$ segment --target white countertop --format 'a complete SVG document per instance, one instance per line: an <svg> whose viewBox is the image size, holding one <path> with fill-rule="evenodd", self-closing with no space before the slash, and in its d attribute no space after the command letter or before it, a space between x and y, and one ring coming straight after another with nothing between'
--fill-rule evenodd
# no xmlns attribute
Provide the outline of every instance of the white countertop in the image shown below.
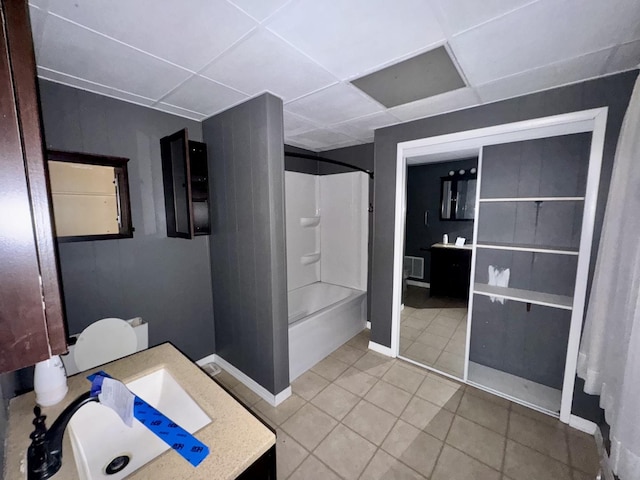
<svg viewBox="0 0 640 480"><path fill-rule="evenodd" d="M447 248L465 250L472 250L473 246L472 244L466 244L462 246L456 246L455 243L450 243L446 244L442 243L437 243L432 245L432 248Z"/></svg>

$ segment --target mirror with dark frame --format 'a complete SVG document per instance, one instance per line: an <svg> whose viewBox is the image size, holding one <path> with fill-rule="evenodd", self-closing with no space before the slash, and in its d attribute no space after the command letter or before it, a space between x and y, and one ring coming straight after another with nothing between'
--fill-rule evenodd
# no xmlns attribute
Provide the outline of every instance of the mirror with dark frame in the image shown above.
<svg viewBox="0 0 640 480"><path fill-rule="evenodd" d="M452 170L447 177L441 177L441 199L440 220L473 220L475 217L475 208L477 177L476 173L467 172L463 170L456 172Z"/></svg>

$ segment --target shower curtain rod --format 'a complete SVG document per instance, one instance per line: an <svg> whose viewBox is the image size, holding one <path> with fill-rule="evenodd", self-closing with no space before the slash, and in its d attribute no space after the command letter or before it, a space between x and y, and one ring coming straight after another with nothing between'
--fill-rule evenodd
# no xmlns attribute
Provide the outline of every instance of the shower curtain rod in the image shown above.
<svg viewBox="0 0 640 480"><path fill-rule="evenodd" d="M285 152L285 156L288 156L313 160L319 161L323 162L342 166L366 173L372 180L374 177L374 172L357 166L352 165L348 163L317 156L306 154L289 152Z"/></svg>

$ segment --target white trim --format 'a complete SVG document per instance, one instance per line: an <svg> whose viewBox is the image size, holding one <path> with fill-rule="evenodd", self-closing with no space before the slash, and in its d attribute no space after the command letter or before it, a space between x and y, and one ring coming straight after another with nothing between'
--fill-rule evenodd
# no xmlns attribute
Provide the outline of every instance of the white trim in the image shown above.
<svg viewBox="0 0 640 480"><path fill-rule="evenodd" d="M586 298L586 292L588 279L598 194L608 112L608 108L600 108L594 118L586 191L586 198L583 211L582 227L577 270L572 314L569 335L562 393L561 420L565 423L569 423L570 419L579 348Z"/></svg>
<svg viewBox="0 0 640 480"><path fill-rule="evenodd" d="M485 244L479 243L481 244L476 244L477 248L500 250L518 251L531 252L542 253L557 254L578 256L580 252L576 251L557 249L552 248L536 247L522 247L518 246L498 245Z"/></svg>
<svg viewBox="0 0 640 480"><path fill-rule="evenodd" d="M371 328L371 323L372 322L368 321L366 323L366 329L370 330Z"/></svg>
<svg viewBox="0 0 640 480"><path fill-rule="evenodd" d="M479 199L479 202L483 203L500 202L534 202L541 201L539 202L548 201L583 201L586 197L522 197L508 198L491 198Z"/></svg>
<svg viewBox="0 0 640 480"><path fill-rule="evenodd" d="M394 255L391 324L391 350L397 357L399 350L399 337L400 315L406 203L406 179L407 157L424 156L455 151L476 149L481 152L483 146L593 131L579 255L576 285L567 353L560 418L565 423L569 423L586 291L596 205L608 107L587 110L533 119L398 143L397 150L394 233ZM465 370L465 380L468 374L468 350L470 338L468 334ZM474 266L476 246L474 245L472 261ZM481 176L481 159L479 159L479 176ZM470 331L472 320L470 314L468 324ZM479 195L476 200L476 208L479 204ZM474 244L478 233L474 232ZM472 295L470 295L470 307L472 307Z"/></svg>
<svg viewBox="0 0 640 480"><path fill-rule="evenodd" d="M595 433L598 428L597 424L593 422L577 416L572 414L570 415L569 426L581 431L590 435L595 435Z"/></svg>
<svg viewBox="0 0 640 480"><path fill-rule="evenodd" d="M414 280L407 279L406 284L407 282L407 285L415 286L425 288L430 288L430 283L426 282L422 282Z"/></svg>
<svg viewBox="0 0 640 480"><path fill-rule="evenodd" d="M374 342L373 341L369 341L368 348L373 351L389 357L396 357L391 348L382 345Z"/></svg>
<svg viewBox="0 0 640 480"><path fill-rule="evenodd" d="M213 362L221 367L236 379L271 405L275 407L291 396L292 393L291 386L289 386L277 394L275 395L270 392L248 376L218 355L216 354L212 354L197 361L196 364L200 366Z"/></svg>

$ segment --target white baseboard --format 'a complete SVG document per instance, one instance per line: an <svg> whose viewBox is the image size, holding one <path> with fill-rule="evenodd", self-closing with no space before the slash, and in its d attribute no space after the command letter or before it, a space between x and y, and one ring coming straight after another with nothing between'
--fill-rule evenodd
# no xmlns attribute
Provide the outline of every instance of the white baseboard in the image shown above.
<svg viewBox="0 0 640 480"><path fill-rule="evenodd" d="M569 426L581 431L590 435L594 435L598 427L594 422L585 419L571 414L569 422Z"/></svg>
<svg viewBox="0 0 640 480"><path fill-rule="evenodd" d="M212 362L218 365L251 390L271 405L275 407L291 396L292 392L291 387L289 386L277 394L275 395L270 392L241 371L218 355L212 354L197 361L196 363L200 366Z"/></svg>
<svg viewBox="0 0 640 480"><path fill-rule="evenodd" d="M373 351L389 357L394 357L393 353L390 347L387 347L377 343L370 341L368 345L368 348Z"/></svg>
<svg viewBox="0 0 640 480"><path fill-rule="evenodd" d="M415 286L425 288L430 288L430 283L417 281L415 280L407 279L406 281L407 285Z"/></svg>
<svg viewBox="0 0 640 480"><path fill-rule="evenodd" d="M371 323L372 322L368 321L366 323L366 329L369 329L370 331L371 327Z"/></svg>

